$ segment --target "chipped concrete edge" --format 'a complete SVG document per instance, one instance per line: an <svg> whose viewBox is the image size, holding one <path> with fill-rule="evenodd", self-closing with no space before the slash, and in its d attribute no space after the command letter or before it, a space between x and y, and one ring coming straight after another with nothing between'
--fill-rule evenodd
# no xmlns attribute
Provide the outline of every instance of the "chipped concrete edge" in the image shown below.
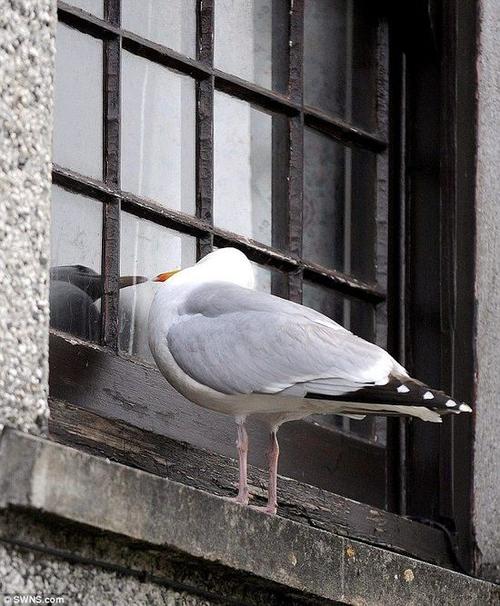
<svg viewBox="0 0 500 606"><path fill-rule="evenodd" d="M392 597L398 603L428 603L443 591L442 603L469 603L464 597L468 595L471 603L493 604L500 600L499 588L489 583L401 555L280 518L268 516L185 485L116 463L40 438L5 427L0 440L0 508L21 508L75 522L160 548L167 549L253 575L276 584L322 598L349 604L361 600L366 604L376 604L378 599Z"/></svg>

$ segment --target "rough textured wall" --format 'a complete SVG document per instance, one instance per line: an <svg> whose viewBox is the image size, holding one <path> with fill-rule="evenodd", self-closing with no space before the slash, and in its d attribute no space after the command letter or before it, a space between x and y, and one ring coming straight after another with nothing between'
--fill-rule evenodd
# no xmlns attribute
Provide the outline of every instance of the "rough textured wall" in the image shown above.
<svg viewBox="0 0 500 606"><path fill-rule="evenodd" d="M78 604L84 606L114 606L120 604L141 604L169 606L215 606L216 603L183 591L178 591L149 582L141 582L137 578L111 571L106 571L94 566L71 563L41 553L21 551L17 547L0 545L0 594L41 596L54 598L59 596L64 598L64 604Z"/></svg>
<svg viewBox="0 0 500 606"><path fill-rule="evenodd" d="M0 423L8 423L24 430L38 432L44 428L47 415L48 281L49 247L50 161L52 118L53 44L55 18L55 0L9 0L1 3L0 18L0 318Z"/></svg>
<svg viewBox="0 0 500 606"><path fill-rule="evenodd" d="M479 78L478 101L477 209L477 266L476 295L478 304L477 315L478 396L477 400L476 423L474 498L476 539L481 553L483 573L494 575L500 577L500 485L498 481L500 472L500 442L498 438L500 423L500 380L499 363L500 341L500 122L500 3L496 0L481 0L478 74Z"/></svg>

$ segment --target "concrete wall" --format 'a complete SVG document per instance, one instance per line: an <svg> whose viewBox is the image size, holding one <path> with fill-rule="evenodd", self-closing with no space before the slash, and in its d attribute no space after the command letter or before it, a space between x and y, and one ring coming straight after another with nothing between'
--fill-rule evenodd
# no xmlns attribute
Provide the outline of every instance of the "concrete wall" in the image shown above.
<svg viewBox="0 0 500 606"><path fill-rule="evenodd" d="M478 139L477 168L477 275L476 279L478 384L476 408L476 434L474 464L474 515L476 538L481 555L482 572L499 578L500 574L500 450L498 435L500 424L500 376L499 367L500 345L500 122L500 7L498 0L481 0L479 41L480 47L478 66L479 87L478 92Z"/></svg>
<svg viewBox="0 0 500 606"><path fill-rule="evenodd" d="M0 593L9 595L39 596L45 598L63 598L62 604L78 604L84 606L110 606L120 604L147 604L151 606L210 606L218 603L207 599L150 582L144 582L134 577L107 570L91 565L77 564L62 560L40 552L26 551L13 546L0 546Z"/></svg>
<svg viewBox="0 0 500 606"><path fill-rule="evenodd" d="M52 88L54 57L53 40L55 17L55 0L12 0L1 3L0 20L0 182L0 423L8 423L28 431L43 432L47 415L48 335L49 202L52 117Z"/></svg>

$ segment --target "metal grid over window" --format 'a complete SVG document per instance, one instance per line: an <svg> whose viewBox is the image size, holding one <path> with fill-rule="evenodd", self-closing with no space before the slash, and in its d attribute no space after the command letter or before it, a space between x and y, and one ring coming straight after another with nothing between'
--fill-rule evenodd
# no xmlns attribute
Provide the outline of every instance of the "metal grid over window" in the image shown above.
<svg viewBox="0 0 500 606"><path fill-rule="evenodd" d="M254 77L259 83L222 71L213 46L217 43L217 8L222 11L223 2L200 0L193 6L196 16L196 51L183 54L157 41L158 35L134 33L141 28L120 12L131 8L119 0L104 0L102 18L67 3L58 2L58 14L61 25L102 44L102 169L70 168L55 155L52 180L57 187L102 202L102 283L100 345L110 352L123 351L120 306L120 266L124 256L124 218L148 222L195 239L198 259L218 246L236 246L253 261L271 272L271 289L275 294L316 307L362 336L386 346L386 330L388 129L387 22L371 7L348 0L344 3L348 16L348 56L343 58L351 68L356 62L356 47L363 44L363 55L370 60L365 108L355 101L361 92L351 72L343 75L342 90L348 91L332 109L323 101L331 97L316 90L314 74L308 77L308 12L313 4L307 0L269 2L269 7L286 30L284 36L273 36L269 51L273 65L267 84ZM124 114L127 94L133 83L124 88L125 70L136 61L138 68L159 69L175 78L182 78L194 92L195 136L193 180L193 212L155 190L145 194L123 172L127 123ZM214 196L218 166L216 155L217 145L231 145L229 138L218 135L229 107L234 107L234 123L238 124L238 104L244 104L267 129L268 157L273 166L266 186L271 202L266 229L246 234L223 219L239 200L224 200L225 207L218 210L224 197ZM360 424L334 420L336 426L370 441L384 443L384 421L369 419ZM339 241L317 252L314 242L322 240L328 245L330 239ZM342 167L338 180L332 177L335 161ZM330 214L331 223L320 226L318 217ZM325 200L317 202L317 193L323 191Z"/></svg>

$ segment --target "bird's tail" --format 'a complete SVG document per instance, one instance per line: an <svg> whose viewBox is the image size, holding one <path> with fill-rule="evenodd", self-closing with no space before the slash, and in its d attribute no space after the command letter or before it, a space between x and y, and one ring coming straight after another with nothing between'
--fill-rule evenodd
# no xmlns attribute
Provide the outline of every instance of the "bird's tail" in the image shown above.
<svg viewBox="0 0 500 606"><path fill-rule="evenodd" d="M314 393L314 389L309 390L305 397L319 399L326 399L353 404L346 408L346 412L366 414L402 415L406 414L435 421L440 421L440 417L453 413L472 412L470 406L454 399L443 391L434 389L423 383L404 374L391 374L388 382L382 385L371 384L337 395Z"/></svg>

